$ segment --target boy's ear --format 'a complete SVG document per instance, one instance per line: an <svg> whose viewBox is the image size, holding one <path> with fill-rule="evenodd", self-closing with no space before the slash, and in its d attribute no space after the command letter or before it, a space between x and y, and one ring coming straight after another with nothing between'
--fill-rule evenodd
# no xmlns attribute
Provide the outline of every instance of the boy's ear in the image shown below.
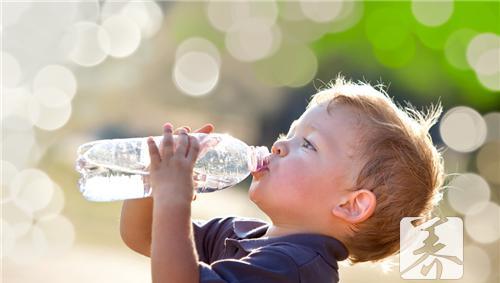
<svg viewBox="0 0 500 283"><path fill-rule="evenodd" d="M373 213L375 209L376 205L376 197L372 191L361 189L350 193L344 198L342 202L337 204L332 210L332 214L348 222L353 224L360 223L364 221L370 217Z"/></svg>

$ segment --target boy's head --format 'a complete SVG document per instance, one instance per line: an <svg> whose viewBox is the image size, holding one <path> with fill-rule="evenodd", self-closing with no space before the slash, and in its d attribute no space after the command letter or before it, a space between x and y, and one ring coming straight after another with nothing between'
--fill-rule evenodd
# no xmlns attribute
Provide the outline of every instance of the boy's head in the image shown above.
<svg viewBox="0 0 500 283"><path fill-rule="evenodd" d="M380 260L399 251L399 224L402 217L413 216L429 216L444 179L442 160L440 154L433 144L428 131L442 112L439 105L424 115L408 106L404 111L397 107L387 95L367 84L356 84L339 78L327 88L316 94L301 117L292 124L287 136L281 136L273 146L268 169L255 176L249 191L250 197L272 220L273 224L288 227L291 231L321 233L336 237L346 245L352 262Z"/></svg>

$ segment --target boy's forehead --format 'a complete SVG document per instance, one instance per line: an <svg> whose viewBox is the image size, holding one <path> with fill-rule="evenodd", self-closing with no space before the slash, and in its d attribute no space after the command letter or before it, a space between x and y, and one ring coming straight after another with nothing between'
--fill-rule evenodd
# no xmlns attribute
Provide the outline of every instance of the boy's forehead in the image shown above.
<svg viewBox="0 0 500 283"><path fill-rule="evenodd" d="M301 120L309 120L307 121L314 120L321 120L325 118L326 116L330 116L330 111L328 106L319 104L321 105L316 105L310 108L306 109L302 115L296 120L292 123L292 127L295 123L297 123Z"/></svg>
<svg viewBox="0 0 500 283"><path fill-rule="evenodd" d="M297 120L293 121L289 130L293 130L299 123L317 130L328 139L335 139L340 137L344 140L353 138L361 134L359 132L363 120L359 112L350 106L334 103L325 103L316 105L307 109Z"/></svg>
<svg viewBox="0 0 500 283"><path fill-rule="evenodd" d="M318 105L313 107L309 108L297 119L292 122L290 126L290 131L295 129L299 123L304 126L315 129L322 128L320 125L324 123L331 118L332 118L328 112L326 106Z"/></svg>

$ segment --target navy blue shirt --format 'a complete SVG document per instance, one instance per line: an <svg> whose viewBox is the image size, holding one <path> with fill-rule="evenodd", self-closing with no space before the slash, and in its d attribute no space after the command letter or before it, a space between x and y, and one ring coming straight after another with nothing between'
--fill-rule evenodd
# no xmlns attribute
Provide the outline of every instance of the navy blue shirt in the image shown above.
<svg viewBox="0 0 500 283"><path fill-rule="evenodd" d="M297 234L267 238L261 238L266 232L269 226L268 224L259 220L242 218L229 217L227 218L216 218L207 222L193 221L194 237L199 259L200 282L207 283L221 283L226 282L237 283L294 283L330 283L339 281L337 261L347 259L348 251L342 243L334 238L316 234Z"/></svg>

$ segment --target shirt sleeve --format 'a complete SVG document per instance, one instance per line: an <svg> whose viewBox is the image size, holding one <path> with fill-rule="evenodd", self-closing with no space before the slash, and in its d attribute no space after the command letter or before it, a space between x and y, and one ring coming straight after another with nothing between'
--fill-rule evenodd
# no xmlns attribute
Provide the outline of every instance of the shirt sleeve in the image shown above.
<svg viewBox="0 0 500 283"><path fill-rule="evenodd" d="M199 262L200 283L268 283L288 283L299 282L299 272L296 264L291 257L279 250L272 247L266 247L254 251L247 256L238 260L230 259L219 260L209 265L203 262Z"/></svg>
<svg viewBox="0 0 500 283"><path fill-rule="evenodd" d="M194 239L197 252L200 261L210 264L212 261L216 260L218 255L224 250L224 239L234 234L233 227L233 223L234 217L229 217L225 218L215 218L208 221L196 220L192 220Z"/></svg>

